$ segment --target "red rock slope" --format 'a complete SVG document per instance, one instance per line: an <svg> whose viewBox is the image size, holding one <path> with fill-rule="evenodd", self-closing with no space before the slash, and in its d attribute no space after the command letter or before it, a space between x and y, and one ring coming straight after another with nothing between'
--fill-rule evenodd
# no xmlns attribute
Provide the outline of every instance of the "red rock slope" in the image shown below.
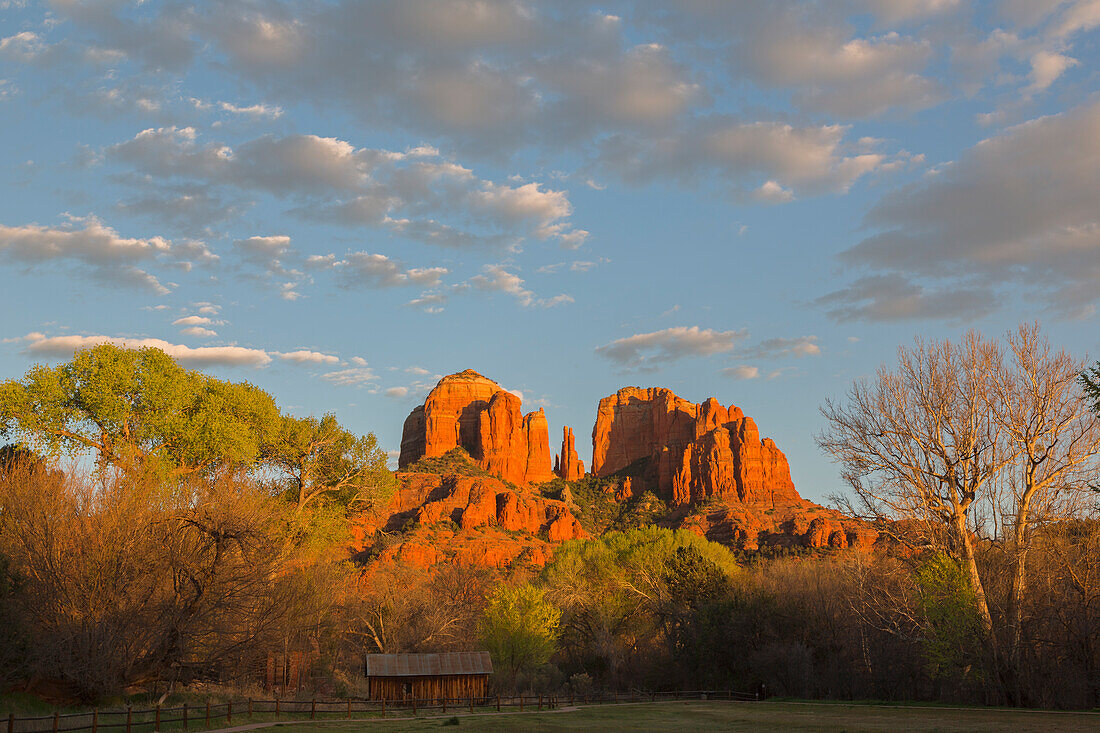
<svg viewBox="0 0 1100 733"><path fill-rule="evenodd" d="M395 562L427 567L443 562L490 567L504 567L517 562L540 567L552 556L553 546L564 541L587 536L565 502L546 498L528 490L511 488L493 476L398 472L397 489L388 506L357 516L353 525L353 538L360 552L383 564Z"/></svg>

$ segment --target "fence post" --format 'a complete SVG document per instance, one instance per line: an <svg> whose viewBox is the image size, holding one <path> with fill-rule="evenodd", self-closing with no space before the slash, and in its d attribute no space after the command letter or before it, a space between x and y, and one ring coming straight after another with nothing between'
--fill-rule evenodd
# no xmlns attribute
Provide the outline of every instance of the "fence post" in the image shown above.
<svg viewBox="0 0 1100 733"><path fill-rule="evenodd" d="M126 733L131 733L132 713L132 706L128 706L127 708L126 729Z"/></svg>
<svg viewBox="0 0 1100 733"><path fill-rule="evenodd" d="M205 725L208 729L210 726L210 708L211 706L209 697L206 702L205 715Z"/></svg>
<svg viewBox="0 0 1100 733"><path fill-rule="evenodd" d="M447 700L446 696L442 696L442 711L445 715L446 711L446 706Z"/></svg>
<svg viewBox="0 0 1100 733"><path fill-rule="evenodd" d="M91 729L92 733L96 733L98 726L98 708L93 709L93 716L92 727Z"/></svg>
<svg viewBox="0 0 1100 733"><path fill-rule="evenodd" d="M352 701L350 697L349 697L347 701L347 718L350 719L352 714Z"/></svg>
<svg viewBox="0 0 1100 733"><path fill-rule="evenodd" d="M539 693L538 700L538 710L541 711L543 706L543 695Z"/></svg>
<svg viewBox="0 0 1100 733"><path fill-rule="evenodd" d="M523 713L523 703L524 699L522 693L519 697L519 712Z"/></svg>
<svg viewBox="0 0 1100 733"><path fill-rule="evenodd" d="M253 701L251 697L247 700L247 717L251 720L253 713Z"/></svg>
<svg viewBox="0 0 1100 733"><path fill-rule="evenodd" d="M14 733L14 727L15 717L14 712L9 713L7 729L8 733Z"/></svg>
<svg viewBox="0 0 1100 733"><path fill-rule="evenodd" d="M53 733L58 733L59 723L59 712L55 711L53 718L53 725L52 729Z"/></svg>
<svg viewBox="0 0 1100 733"><path fill-rule="evenodd" d="M232 701L230 700L227 704L227 714L226 719L227 723L231 723L232 719Z"/></svg>
<svg viewBox="0 0 1100 733"><path fill-rule="evenodd" d="M316 698L313 698L311 702L311 719L315 719L316 711Z"/></svg>
<svg viewBox="0 0 1100 733"><path fill-rule="evenodd" d="M275 701L275 715L278 720L280 713L280 699L276 694Z"/></svg>
<svg viewBox="0 0 1100 733"><path fill-rule="evenodd" d="M160 731L161 709L161 705L158 703L155 708L155 718L154 731Z"/></svg>
<svg viewBox="0 0 1100 733"><path fill-rule="evenodd" d="M500 712L501 706L500 700L500 696L498 693L497 697L496 708L497 712Z"/></svg>
<svg viewBox="0 0 1100 733"><path fill-rule="evenodd" d="M186 731L188 728L188 704L185 702L183 705L183 726Z"/></svg>
<svg viewBox="0 0 1100 733"><path fill-rule="evenodd" d="M473 698L474 697L470 696L469 701L469 708L471 715L474 711L474 707Z"/></svg>

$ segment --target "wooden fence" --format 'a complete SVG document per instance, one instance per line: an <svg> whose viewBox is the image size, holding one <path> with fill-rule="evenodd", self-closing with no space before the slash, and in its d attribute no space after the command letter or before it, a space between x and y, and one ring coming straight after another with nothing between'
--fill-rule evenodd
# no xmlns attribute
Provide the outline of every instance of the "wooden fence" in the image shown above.
<svg viewBox="0 0 1100 733"><path fill-rule="evenodd" d="M295 699L247 700L166 707L116 709L25 717L7 716L3 729L8 733L67 733L79 731L122 733L151 733L164 730L207 730L232 726L236 722L276 720L350 719L356 717L416 716L422 713L466 713L514 710L529 712L558 709L562 706L692 700L750 701L758 700L758 695L727 690L717 691L699 691L606 693L583 695L540 695L369 701L360 699L330 700L303 700Z"/></svg>

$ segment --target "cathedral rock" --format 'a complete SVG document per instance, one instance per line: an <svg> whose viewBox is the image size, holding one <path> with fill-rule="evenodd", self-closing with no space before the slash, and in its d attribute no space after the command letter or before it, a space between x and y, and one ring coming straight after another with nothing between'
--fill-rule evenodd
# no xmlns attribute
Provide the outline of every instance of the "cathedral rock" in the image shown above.
<svg viewBox="0 0 1100 733"><path fill-rule="evenodd" d="M543 409L522 416L520 399L491 380L470 369L441 379L429 395L424 405L416 407L405 420L398 467L405 468L423 457L439 456L456 447L464 448L479 466L502 479L520 485L548 481L554 478L550 457L548 424Z"/></svg>

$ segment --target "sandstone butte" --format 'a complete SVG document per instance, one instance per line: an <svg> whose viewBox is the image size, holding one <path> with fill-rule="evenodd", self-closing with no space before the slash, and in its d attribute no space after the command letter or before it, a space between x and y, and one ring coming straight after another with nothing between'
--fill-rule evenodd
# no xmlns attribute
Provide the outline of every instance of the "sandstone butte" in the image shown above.
<svg viewBox="0 0 1100 733"><path fill-rule="evenodd" d="M543 409L522 416L520 399L491 380L470 369L442 378L429 395L424 405L414 409L404 422L398 468L405 468L422 458L440 456L457 447L463 448L480 467L506 481L519 485L545 482L554 478L550 457L548 424Z"/></svg>
<svg viewBox="0 0 1100 733"><path fill-rule="evenodd" d="M787 460L772 439L761 439L756 423L736 406L724 407L713 397L698 405L678 397L668 389L627 387L600 401L593 431L592 473L599 477L626 475L620 497L650 490L674 509L662 523L698 531L713 540L742 549L756 549L762 544L800 544L811 547L870 547L878 534L866 524L802 499L795 489Z"/></svg>
<svg viewBox="0 0 1100 733"><path fill-rule="evenodd" d="M520 399L472 369L442 378L423 403L412 411L404 423L398 474L398 489L390 505L360 519L355 529L361 547L373 546L378 532L400 532L400 542L375 553L380 561L404 562L429 567L441 561L502 567L519 561L542 566L550 557L555 543L588 536L571 510L571 495L563 494L564 501L547 498L529 486L559 477L572 482L585 476L570 427L563 428L562 446L551 469L547 420L542 410L522 415ZM800 498L794 486L786 457L771 439L761 439L756 423L735 406L723 407L714 397L696 405L666 389L627 387L600 401L593 430L592 475L606 482L604 490L620 502L628 502L650 490L670 508L657 522L661 526L687 529L734 548L752 550L765 546L847 547L870 548L879 534L865 523ZM489 477L404 471L422 458L440 456L461 447Z"/></svg>

